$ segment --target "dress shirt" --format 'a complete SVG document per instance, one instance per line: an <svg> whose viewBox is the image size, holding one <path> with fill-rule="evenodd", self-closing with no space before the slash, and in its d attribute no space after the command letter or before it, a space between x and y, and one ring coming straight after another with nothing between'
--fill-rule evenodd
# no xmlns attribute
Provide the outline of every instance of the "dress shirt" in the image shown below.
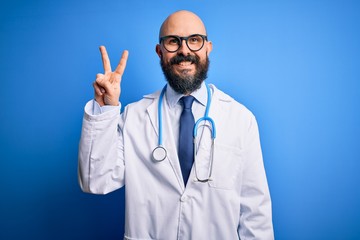
<svg viewBox="0 0 360 240"><path fill-rule="evenodd" d="M163 113L163 122L170 125L173 133L162 132L165 134L172 134L177 147L179 143L179 121L182 110L182 104L179 100L185 95L178 93L170 87L168 83L163 104L165 107ZM195 98L195 100L192 106L192 111L194 116L195 122L205 114L206 107L207 101L207 89L205 83L203 82L198 90L197 90L190 94ZM115 108L121 107L121 103L119 103L119 106L113 106L105 105L101 107L96 101L93 101L92 109L86 108L84 111L91 115L98 115L105 112L109 111Z"/></svg>
<svg viewBox="0 0 360 240"><path fill-rule="evenodd" d="M197 175L204 176L209 171L208 164L211 159L211 138L207 127L203 127L204 131L200 130L196 157L197 169L193 168L186 186L184 184L177 153L179 130L179 121L182 110L179 100L183 95L177 93L168 86L162 105L163 113L163 143L168 153L167 158L161 162L151 161L151 153L157 145L158 135L158 108L159 92L147 95L138 102L128 104L123 113L119 115L121 105L101 107L93 100L86 105L79 148L79 182L83 191L98 194L104 194L126 186L125 240L175 239L179 240L194 239L208 240L227 239L255 239L274 240L271 216L271 201L264 169L256 119L251 112L228 95L218 89L213 85L209 85L212 92L212 100L209 115L216 123L217 131L211 181L201 182L197 180ZM200 89L191 94L195 97L192 109L195 120L203 116L206 108L207 92L204 82Z"/></svg>

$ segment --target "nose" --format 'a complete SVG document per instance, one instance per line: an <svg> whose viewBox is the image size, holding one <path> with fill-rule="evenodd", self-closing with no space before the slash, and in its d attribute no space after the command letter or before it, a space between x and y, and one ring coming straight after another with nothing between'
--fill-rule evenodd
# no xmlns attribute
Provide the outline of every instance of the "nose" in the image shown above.
<svg viewBox="0 0 360 240"><path fill-rule="evenodd" d="M184 39L183 38L182 43L180 47L177 52L178 52L178 54L182 53L185 57L186 56L191 53L191 51L188 47L186 43L186 40Z"/></svg>

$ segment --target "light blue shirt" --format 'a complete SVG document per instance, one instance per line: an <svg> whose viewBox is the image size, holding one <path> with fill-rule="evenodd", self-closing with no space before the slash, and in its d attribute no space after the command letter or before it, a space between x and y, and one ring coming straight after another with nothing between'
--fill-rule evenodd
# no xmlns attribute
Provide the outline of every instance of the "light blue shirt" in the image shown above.
<svg viewBox="0 0 360 240"><path fill-rule="evenodd" d="M181 102L179 102L180 98L185 95L178 93L169 86L171 85L168 84L163 104L165 107L163 115L164 120L162 121L166 124L170 124L172 129L172 133L177 147L178 146L179 130L179 121L181 114L183 108ZM195 100L192 106L192 110L194 117L195 121L200 118L204 116L207 102L207 91L206 86L204 81L199 89L190 94L195 98ZM85 113L86 112L91 115L98 115L119 107L121 108L121 103L119 103L119 106L114 106L106 105L101 107L97 102L93 100L93 104L92 109L85 109ZM165 132L164 134L172 134Z"/></svg>

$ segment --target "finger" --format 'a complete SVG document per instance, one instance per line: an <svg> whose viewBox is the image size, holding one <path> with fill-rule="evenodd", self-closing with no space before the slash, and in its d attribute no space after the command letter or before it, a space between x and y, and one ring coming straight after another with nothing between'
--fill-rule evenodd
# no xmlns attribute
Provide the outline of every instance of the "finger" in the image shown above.
<svg viewBox="0 0 360 240"><path fill-rule="evenodd" d="M100 46L100 50L103 64L104 72L106 73L111 72L111 67L110 62L105 46Z"/></svg>
<svg viewBox="0 0 360 240"><path fill-rule="evenodd" d="M100 87L97 83L96 80L93 84L94 89L96 94L100 96L102 96L103 95L103 91L101 90L104 89Z"/></svg>
<svg viewBox="0 0 360 240"><path fill-rule="evenodd" d="M110 78L106 77L99 77L101 78L96 78L96 80L95 81L98 86L103 93L111 88L111 86L112 80Z"/></svg>
<svg viewBox="0 0 360 240"><path fill-rule="evenodd" d="M106 82L111 82L109 83L113 82L111 80L112 73L107 73L106 75L99 73L97 75L96 73L96 78L95 80L100 87L106 84Z"/></svg>
<svg viewBox="0 0 360 240"><path fill-rule="evenodd" d="M126 65L128 57L129 54L127 50L126 49L123 53L119 63L115 71L118 74L122 75L126 67Z"/></svg>
<svg viewBox="0 0 360 240"><path fill-rule="evenodd" d="M96 76L96 80L95 81L99 86L103 85L103 82L106 81L106 78L104 74L97 74Z"/></svg>

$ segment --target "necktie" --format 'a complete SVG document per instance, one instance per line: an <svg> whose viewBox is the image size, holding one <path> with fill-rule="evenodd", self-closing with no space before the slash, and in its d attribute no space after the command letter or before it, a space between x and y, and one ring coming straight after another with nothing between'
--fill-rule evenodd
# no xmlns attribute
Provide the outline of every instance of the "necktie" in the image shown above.
<svg viewBox="0 0 360 240"><path fill-rule="evenodd" d="M192 96L185 96L180 99L183 103L183 110L180 117L180 121L179 144L179 158L184 182L186 186L190 173L193 163L194 146L193 145L193 128L195 123L191 108L195 98Z"/></svg>

